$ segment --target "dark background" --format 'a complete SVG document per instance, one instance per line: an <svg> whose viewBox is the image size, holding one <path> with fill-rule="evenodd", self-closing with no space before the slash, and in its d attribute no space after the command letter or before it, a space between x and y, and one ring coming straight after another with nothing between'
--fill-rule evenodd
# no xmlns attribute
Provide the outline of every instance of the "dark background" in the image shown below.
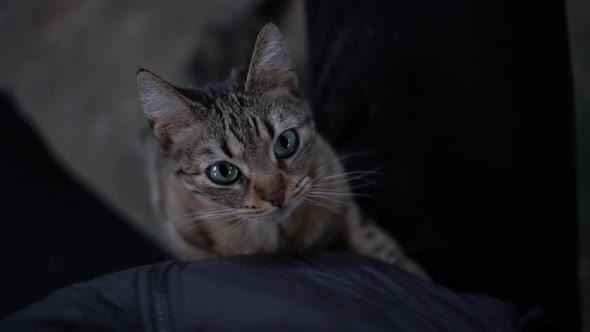
<svg viewBox="0 0 590 332"><path fill-rule="evenodd" d="M188 70L196 52L203 53L203 44L215 55L215 49L223 49L223 45L211 46L215 41L207 40L208 34L218 26L223 26L240 19L255 5L255 1L205 1L195 2L173 1L160 4L137 1L120 2L112 1L101 2L60 0L56 1L8 1L0 4L0 38L3 50L0 54L0 86L14 96L18 105L41 133L43 140L65 168L115 210L117 215L143 230L154 231L154 227L139 152L136 145L138 132L145 122L137 108L133 73L138 66L149 68L175 82L194 81L194 73ZM588 303L589 261L587 237L590 225L588 200L590 196L590 139L585 116L590 107L590 5L583 0L569 0L567 6L573 74L575 85L577 117L579 217L580 223L580 278L583 287L584 301ZM304 73L307 65L305 58L302 2L294 1L288 5L289 15L281 19L281 25L299 69ZM444 59L444 48L420 60L431 64ZM82 227L67 230L72 237L91 236ZM541 43L544 37L551 38L551 31L540 28L535 40ZM552 63L535 63L535 59L530 59L540 71L552 71ZM431 24L437 16L423 8L413 8L426 11L424 25ZM22 183L34 193L37 183L27 183L25 176ZM72 202L72 209L81 209L80 205ZM28 233L15 235L26 239ZM47 261L47 265L64 264ZM528 46L516 43L516 48ZM5 198L6 205L11 198Z"/></svg>

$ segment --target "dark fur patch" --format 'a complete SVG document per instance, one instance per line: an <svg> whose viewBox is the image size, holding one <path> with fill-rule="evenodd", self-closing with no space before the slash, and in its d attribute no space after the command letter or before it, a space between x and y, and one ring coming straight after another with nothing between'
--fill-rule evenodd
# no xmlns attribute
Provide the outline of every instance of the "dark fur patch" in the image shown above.
<svg viewBox="0 0 590 332"><path fill-rule="evenodd" d="M213 155L214 153L215 152L211 149L206 147L207 148L204 148L201 152L202 155Z"/></svg>
<svg viewBox="0 0 590 332"><path fill-rule="evenodd" d="M257 137L261 137L261 135L256 119L252 117L249 117L251 124L255 130L256 131L256 135Z"/></svg>
<svg viewBox="0 0 590 332"><path fill-rule="evenodd" d="M264 123L264 124L268 133L269 133L270 137L273 137L274 139L275 132L274 128L271 123L267 120L265 118Z"/></svg>
<svg viewBox="0 0 590 332"><path fill-rule="evenodd" d="M229 148L229 147L226 140L224 138L222 141L221 147L223 151L229 158L233 158L233 154Z"/></svg>

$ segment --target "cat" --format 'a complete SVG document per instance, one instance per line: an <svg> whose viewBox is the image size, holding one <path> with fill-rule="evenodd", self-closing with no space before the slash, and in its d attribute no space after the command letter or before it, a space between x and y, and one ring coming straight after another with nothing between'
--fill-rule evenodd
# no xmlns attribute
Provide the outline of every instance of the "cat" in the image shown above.
<svg viewBox="0 0 590 332"><path fill-rule="evenodd" d="M362 217L353 199L347 177L338 157L323 137L316 132L312 113L300 91L296 74L279 30L270 22L259 31L248 68L233 72L225 82L196 89L185 89L176 87L149 71L141 68L136 76L140 103L155 137L147 147L152 199L166 236L166 243L174 256L183 260L195 260L218 256L281 252L304 252L327 249L341 245L355 252L395 264L427 280L427 273L403 252L395 240L370 220Z"/></svg>

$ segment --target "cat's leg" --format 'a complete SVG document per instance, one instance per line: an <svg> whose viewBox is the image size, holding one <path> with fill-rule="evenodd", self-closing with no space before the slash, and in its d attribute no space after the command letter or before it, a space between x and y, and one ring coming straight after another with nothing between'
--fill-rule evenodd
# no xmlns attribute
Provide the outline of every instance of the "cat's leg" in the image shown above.
<svg viewBox="0 0 590 332"><path fill-rule="evenodd" d="M430 280L430 278L424 269L413 260L407 256L399 244L386 232L370 219L366 218L362 219L356 208L352 207L350 213L348 223L348 240L349 244L354 251L364 255L370 256L398 266L406 271L419 276L426 280Z"/></svg>

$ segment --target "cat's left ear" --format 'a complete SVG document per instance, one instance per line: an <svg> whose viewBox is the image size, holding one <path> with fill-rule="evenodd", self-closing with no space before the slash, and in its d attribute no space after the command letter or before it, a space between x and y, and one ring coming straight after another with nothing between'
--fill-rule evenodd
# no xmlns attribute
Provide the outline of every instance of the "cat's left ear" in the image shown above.
<svg viewBox="0 0 590 332"><path fill-rule="evenodd" d="M276 26L271 23L267 23L261 30L258 35L254 48L244 87L245 92L250 93L261 93L271 89L283 87L295 95L299 94L297 77L286 47L281 34Z"/></svg>

